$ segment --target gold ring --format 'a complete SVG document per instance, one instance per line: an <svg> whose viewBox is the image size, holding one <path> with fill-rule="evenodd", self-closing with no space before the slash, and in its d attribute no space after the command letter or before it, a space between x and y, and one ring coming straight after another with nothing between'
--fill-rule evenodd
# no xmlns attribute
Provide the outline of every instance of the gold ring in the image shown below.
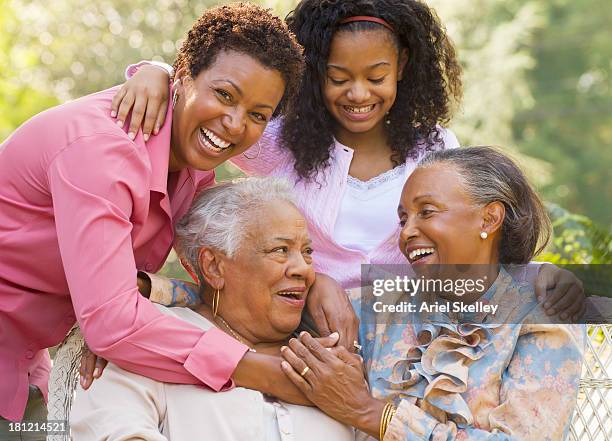
<svg viewBox="0 0 612 441"><path fill-rule="evenodd" d="M302 371L300 374L300 376L304 377L309 370L310 370L309 366L306 366Z"/></svg>
<svg viewBox="0 0 612 441"><path fill-rule="evenodd" d="M353 344L354 348L358 351L361 351L362 347L358 342L359 341L354 341Z"/></svg>

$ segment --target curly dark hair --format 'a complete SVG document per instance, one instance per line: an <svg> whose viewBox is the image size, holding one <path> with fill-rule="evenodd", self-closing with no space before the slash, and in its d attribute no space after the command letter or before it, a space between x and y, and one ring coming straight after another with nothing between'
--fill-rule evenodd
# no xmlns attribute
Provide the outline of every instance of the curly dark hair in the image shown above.
<svg viewBox="0 0 612 441"><path fill-rule="evenodd" d="M442 150L428 153L419 163L417 167L426 167L441 163L448 164L456 168L462 178L461 184L474 202L482 207L495 201L503 203L505 210L505 216L500 230L501 236L499 247L499 261L503 264L526 264L544 249L551 236L551 223L544 205L517 164L502 152L489 146L477 146L457 149Z"/></svg>
<svg viewBox="0 0 612 441"><path fill-rule="evenodd" d="M295 160L295 170L300 178L312 178L327 165L333 145L334 120L324 104L322 86L327 80L327 61L334 32L347 30L353 32L386 28L380 24L368 22L338 23L344 18L364 15L382 18L395 29L394 40L398 46L407 48L409 56L404 72L404 80L398 82L397 96L388 116L390 123L385 126L394 164L398 165L404 162L408 156L417 157L417 143L423 142L422 150L430 150L434 142L439 142L441 137L436 125L447 123L451 118L453 99L458 102L462 94L461 68L456 58L455 50L435 12L423 3L415 0L302 0L296 9L289 14L286 20L290 30L294 32L300 44L304 46L306 65L302 86L298 94L295 111L287 114L283 123L282 136L282 145L291 151Z"/></svg>
<svg viewBox="0 0 612 441"><path fill-rule="evenodd" d="M267 68L279 71L285 83L285 93L274 113L275 116L284 112L297 94L304 67L303 52L295 37L281 20L262 7L248 3L235 3L206 10L188 32L186 38L179 51L173 69L187 68L193 78L212 64L221 51L233 50L251 56Z"/></svg>

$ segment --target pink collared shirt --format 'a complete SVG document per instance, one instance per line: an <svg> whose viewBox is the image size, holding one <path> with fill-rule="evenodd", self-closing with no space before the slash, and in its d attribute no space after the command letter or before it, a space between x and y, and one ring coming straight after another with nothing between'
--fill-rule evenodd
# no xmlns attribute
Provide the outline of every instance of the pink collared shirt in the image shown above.
<svg viewBox="0 0 612 441"><path fill-rule="evenodd" d="M57 345L77 319L91 350L127 370L164 382L206 385L215 390L231 386L230 376L248 348L217 329L206 331L173 317L162 314L146 299L139 295L135 281L137 270L156 271L163 265L173 242L173 223L185 213L197 191L214 184L214 172L184 169L168 181L168 167L172 117L171 109L159 134L145 144L141 132L133 142L110 116L110 105L116 87L62 105L39 114L21 126L0 147L0 379L0 416L12 420L22 419L28 395L28 384L36 384L46 396L50 362L46 348Z"/></svg>

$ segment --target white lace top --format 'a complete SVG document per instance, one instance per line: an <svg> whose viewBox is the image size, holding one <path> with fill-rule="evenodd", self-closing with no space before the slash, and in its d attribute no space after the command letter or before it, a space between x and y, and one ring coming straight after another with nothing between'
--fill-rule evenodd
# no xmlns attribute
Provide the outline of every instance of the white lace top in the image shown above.
<svg viewBox="0 0 612 441"><path fill-rule="evenodd" d="M406 165L402 164L375 177L365 182L351 176L347 176L347 186L341 202L333 234L335 241L346 248L362 251L368 253L389 237L396 230L398 221L397 209L406 176L405 169Z"/></svg>

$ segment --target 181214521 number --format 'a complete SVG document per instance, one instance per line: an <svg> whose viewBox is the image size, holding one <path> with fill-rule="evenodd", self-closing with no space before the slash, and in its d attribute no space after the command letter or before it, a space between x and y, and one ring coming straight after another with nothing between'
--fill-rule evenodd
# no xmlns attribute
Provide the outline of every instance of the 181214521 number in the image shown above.
<svg viewBox="0 0 612 441"><path fill-rule="evenodd" d="M21 422L11 422L7 425L10 432L45 432L48 434L63 434L67 433L68 427L67 421L25 421Z"/></svg>

